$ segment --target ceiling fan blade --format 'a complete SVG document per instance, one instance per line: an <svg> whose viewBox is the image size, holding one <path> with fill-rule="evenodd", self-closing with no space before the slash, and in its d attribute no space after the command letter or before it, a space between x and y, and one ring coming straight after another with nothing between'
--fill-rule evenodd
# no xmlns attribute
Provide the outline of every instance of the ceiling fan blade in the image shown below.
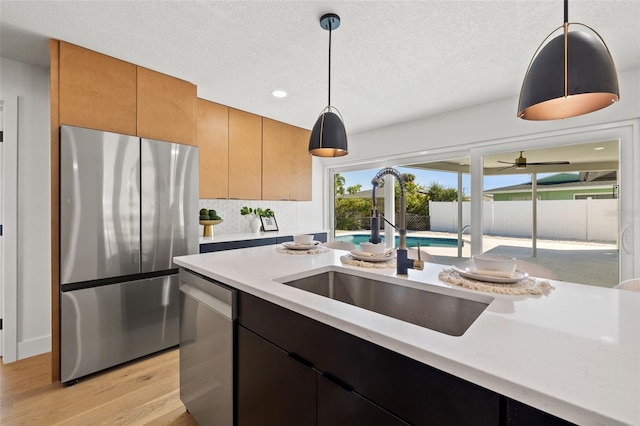
<svg viewBox="0 0 640 426"><path fill-rule="evenodd" d="M555 165L570 164L570 162L568 161L558 161L554 162L535 162L527 163L527 165Z"/></svg>
<svg viewBox="0 0 640 426"><path fill-rule="evenodd" d="M512 162L500 161L502 160L497 160L498 163L509 164L514 165L516 164Z"/></svg>
<svg viewBox="0 0 640 426"><path fill-rule="evenodd" d="M513 168L517 167L515 165L515 164L510 166L502 168L495 170L498 172ZM504 163L506 162L501 162ZM509 164L508 162L507 164Z"/></svg>

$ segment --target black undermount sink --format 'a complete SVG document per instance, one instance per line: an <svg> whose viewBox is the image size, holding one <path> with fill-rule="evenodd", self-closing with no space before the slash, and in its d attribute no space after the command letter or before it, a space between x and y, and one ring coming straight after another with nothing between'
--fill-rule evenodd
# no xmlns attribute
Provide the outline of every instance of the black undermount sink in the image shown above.
<svg viewBox="0 0 640 426"><path fill-rule="evenodd" d="M458 296L438 293L372 279L337 271L328 271L305 277L284 282L278 281L284 284L361 308L453 336L462 336L494 298L489 296L462 293Z"/></svg>

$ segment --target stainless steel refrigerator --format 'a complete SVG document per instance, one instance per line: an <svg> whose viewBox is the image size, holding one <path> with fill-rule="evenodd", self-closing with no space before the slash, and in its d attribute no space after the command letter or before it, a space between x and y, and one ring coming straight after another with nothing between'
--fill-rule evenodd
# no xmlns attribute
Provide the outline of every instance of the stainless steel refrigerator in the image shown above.
<svg viewBox="0 0 640 426"><path fill-rule="evenodd" d="M172 260L174 256L199 253L198 210L198 147L189 146L70 126L60 126L60 317L61 381L69 384L83 376L179 344L179 297L177 269Z"/></svg>

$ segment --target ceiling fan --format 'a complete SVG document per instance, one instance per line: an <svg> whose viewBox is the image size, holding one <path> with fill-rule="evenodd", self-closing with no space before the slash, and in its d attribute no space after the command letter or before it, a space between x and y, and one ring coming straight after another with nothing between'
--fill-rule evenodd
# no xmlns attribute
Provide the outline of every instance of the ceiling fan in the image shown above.
<svg viewBox="0 0 640 426"><path fill-rule="evenodd" d="M561 161L539 162L534 162L528 163L525 157L522 156L524 151L520 151L520 155L515 159L515 163L503 161L498 160L497 162L507 164L511 166L500 169L499 171L504 170L511 168L520 169L525 169L529 165L553 165L570 164L570 161Z"/></svg>

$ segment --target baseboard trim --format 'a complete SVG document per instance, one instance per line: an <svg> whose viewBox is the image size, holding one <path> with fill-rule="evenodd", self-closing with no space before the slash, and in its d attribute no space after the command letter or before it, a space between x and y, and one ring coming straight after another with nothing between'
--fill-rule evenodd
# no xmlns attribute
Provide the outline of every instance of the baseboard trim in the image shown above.
<svg viewBox="0 0 640 426"><path fill-rule="evenodd" d="M51 335L44 336L27 340L22 342L18 342L17 349L17 360L23 359L49 352L51 351Z"/></svg>

